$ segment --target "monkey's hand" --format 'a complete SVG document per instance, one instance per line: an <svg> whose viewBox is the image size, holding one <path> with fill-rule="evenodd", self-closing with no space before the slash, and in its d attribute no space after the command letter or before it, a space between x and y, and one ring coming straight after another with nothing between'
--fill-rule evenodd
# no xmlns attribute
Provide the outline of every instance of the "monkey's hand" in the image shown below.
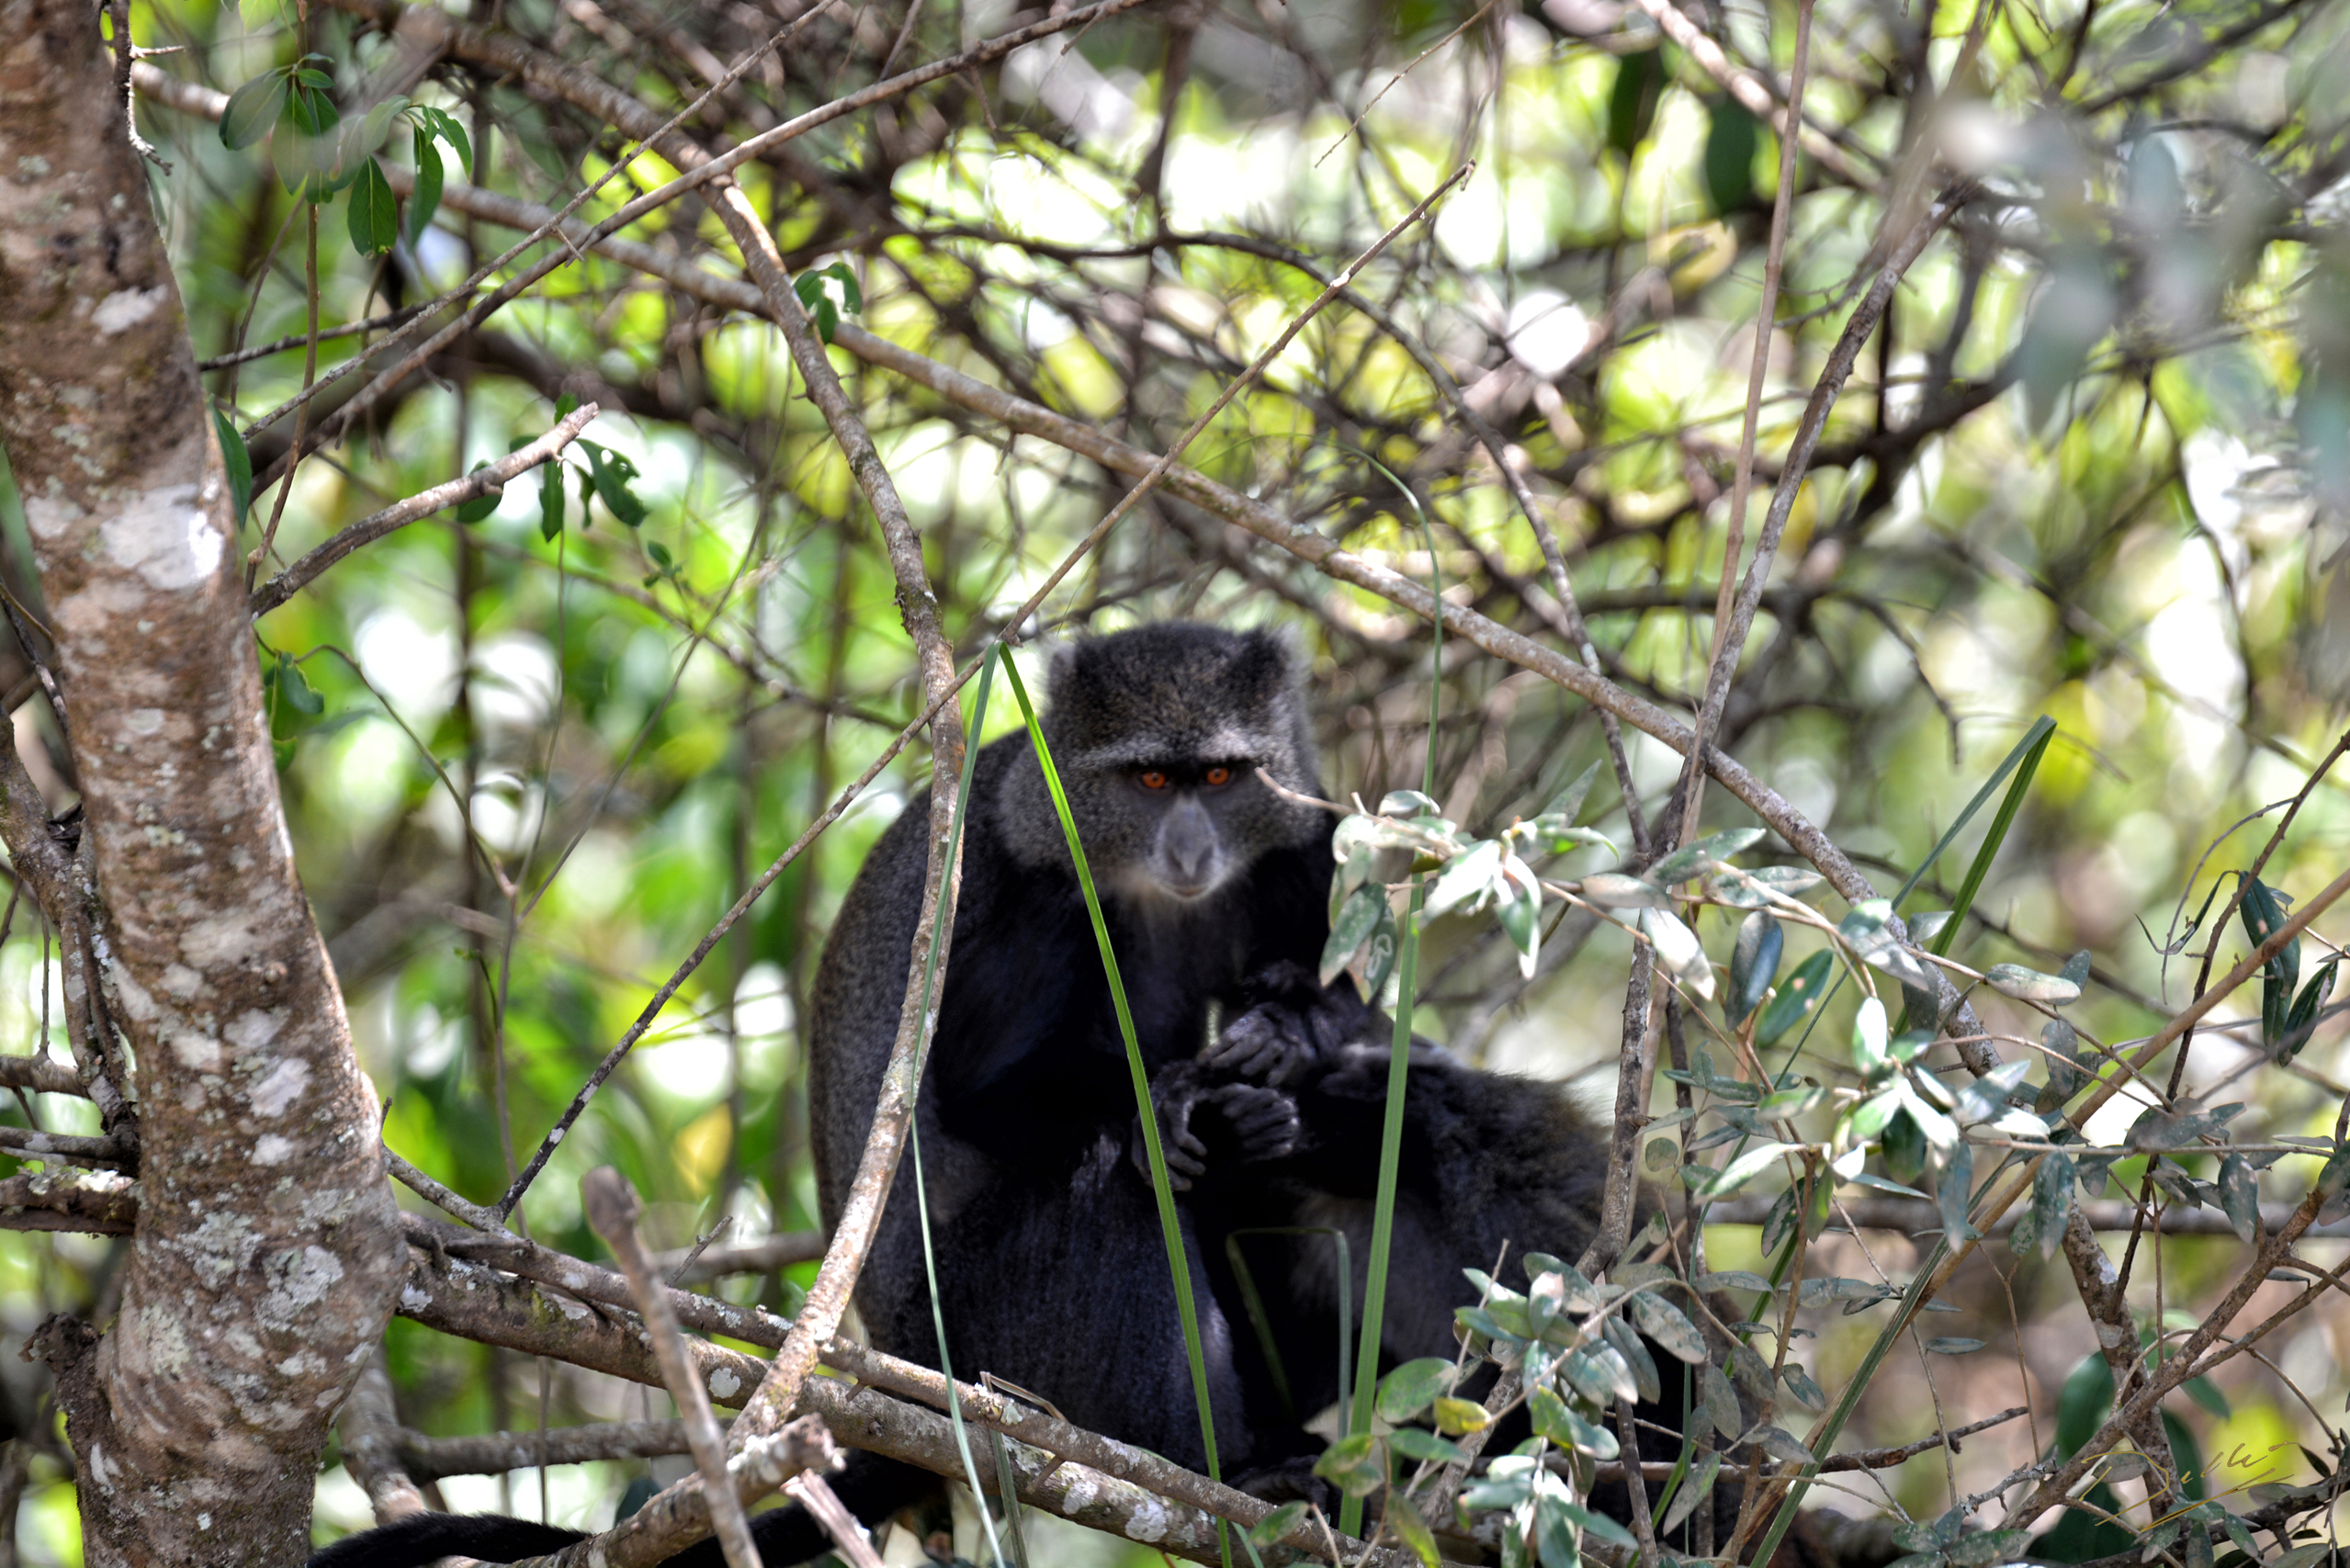
<svg viewBox="0 0 2350 1568"><path fill-rule="evenodd" d="M1243 984L1240 999L1244 1006L1200 1056L1202 1065L1221 1074L1279 1089L1296 1084L1338 1064L1377 1015L1361 1002L1350 981L1343 978L1325 988L1301 965L1285 963L1271 965Z"/></svg>
<svg viewBox="0 0 2350 1568"><path fill-rule="evenodd" d="M1205 1142L1191 1126L1194 1112L1210 1090L1199 1070L1191 1064L1179 1063L1162 1071L1151 1086L1151 1096L1161 1136L1160 1142L1171 1188L1176 1191L1189 1190L1194 1179L1205 1173L1208 1150ZM1138 1116L1130 1141L1130 1160L1147 1181L1151 1176L1148 1145Z"/></svg>
<svg viewBox="0 0 2350 1568"><path fill-rule="evenodd" d="M1192 1064L1180 1064L1161 1073L1152 1090L1162 1134L1162 1148L1172 1189L1186 1191L1215 1165L1219 1167L1282 1158L1294 1150L1302 1130L1293 1098L1278 1089L1240 1082L1213 1082ZM1148 1177L1148 1149L1138 1122L1130 1153L1137 1169Z"/></svg>

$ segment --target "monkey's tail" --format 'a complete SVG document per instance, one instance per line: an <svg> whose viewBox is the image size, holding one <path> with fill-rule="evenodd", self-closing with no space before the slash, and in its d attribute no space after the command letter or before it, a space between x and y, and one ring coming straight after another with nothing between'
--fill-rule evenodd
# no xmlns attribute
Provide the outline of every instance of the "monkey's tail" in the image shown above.
<svg viewBox="0 0 2350 1568"><path fill-rule="evenodd" d="M425 1512L342 1540L312 1555L308 1568L423 1568L453 1554L492 1563L510 1562L554 1552L584 1538L582 1531L497 1515L464 1516ZM830 1484L846 1507L870 1527L939 1490L940 1478L916 1467L854 1450ZM766 1568L787 1568L831 1551L831 1542L806 1510L796 1505L753 1516L751 1531ZM705 1540L667 1561L663 1568L721 1568L723 1560L715 1540Z"/></svg>

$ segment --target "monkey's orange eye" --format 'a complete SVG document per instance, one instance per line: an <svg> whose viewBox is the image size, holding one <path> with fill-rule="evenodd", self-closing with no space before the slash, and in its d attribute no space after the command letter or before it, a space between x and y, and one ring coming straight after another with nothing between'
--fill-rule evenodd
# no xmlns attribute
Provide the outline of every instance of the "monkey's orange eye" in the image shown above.
<svg viewBox="0 0 2350 1568"><path fill-rule="evenodd" d="M1164 772L1150 770L1141 773L1139 781L1145 788L1155 791L1162 790L1168 787L1169 781L1168 775Z"/></svg>
<svg viewBox="0 0 2350 1568"><path fill-rule="evenodd" d="M1221 786L1228 783L1233 775L1229 767L1218 765L1210 767L1205 771L1204 779L1206 784L1212 786Z"/></svg>

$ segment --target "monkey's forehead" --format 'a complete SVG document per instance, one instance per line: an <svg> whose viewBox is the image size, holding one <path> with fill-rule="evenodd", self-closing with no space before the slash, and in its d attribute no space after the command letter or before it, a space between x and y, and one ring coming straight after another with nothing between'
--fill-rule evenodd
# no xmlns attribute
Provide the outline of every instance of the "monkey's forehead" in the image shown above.
<svg viewBox="0 0 2350 1568"><path fill-rule="evenodd" d="M1165 724L1121 728L1117 733L1096 739L1079 734L1069 747L1056 741L1056 757L1066 753L1070 766L1106 769L1188 761L1276 762L1285 761L1291 747L1276 729L1226 722L1211 725Z"/></svg>

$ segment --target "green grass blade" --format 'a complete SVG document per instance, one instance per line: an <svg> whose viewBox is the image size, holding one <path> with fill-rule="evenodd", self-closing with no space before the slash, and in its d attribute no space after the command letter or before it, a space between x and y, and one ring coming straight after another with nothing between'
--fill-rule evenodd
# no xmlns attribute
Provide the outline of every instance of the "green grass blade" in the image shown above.
<svg viewBox="0 0 2350 1568"><path fill-rule="evenodd" d="M1913 887L2011 766L2021 764L1972 863L1953 905L1951 916L1936 937L1931 949L1937 955L1945 955L2007 835L2056 728L2053 720L2042 715L1977 795L1967 810L1909 881Z"/></svg>
<svg viewBox="0 0 2350 1568"><path fill-rule="evenodd" d="M1010 1568L979 1480L959 1401L943 1324L917 1115L909 1120L909 1135L914 1168L914 1185L924 1265L937 1340L940 1369L946 1382L950 1419L962 1465L984 1527L992 1557L1000 1568ZM971 720L966 730L966 752L958 788L953 830L948 837L945 886L951 886L969 806L979 749L978 737L986 716L994 667L983 657L981 677ZM929 950L923 976L921 1017L931 1017L939 964L940 943L934 941ZM1008 1477L1002 1467L1001 1442L998 1438L999 1473L1007 1485L1007 1508L1011 1506ZM1026 1568L1023 1546L1018 1568ZM1017 1541L1017 1519L1011 1522ZM918 1099L921 1074L915 1074Z"/></svg>
<svg viewBox="0 0 2350 1568"><path fill-rule="evenodd" d="M1007 647L1001 647L1001 664L1026 723L1035 755L1063 829L1098 943L1128 1062L1192 1382L1210 1477L1222 1480L1196 1309L1147 1071L1101 904L1068 799L1034 706ZM1219 1519L1218 1531L1223 1562L1230 1568L1229 1529Z"/></svg>
<svg viewBox="0 0 2350 1568"><path fill-rule="evenodd" d="M1417 878L1402 929L1397 964L1398 985L1366 1287L1364 1316L1351 1393L1350 1436L1370 1432L1384 1327L1384 1311L1407 1077L1417 967L1417 930L1424 890ZM1429 713L1423 769L1423 793L1433 797L1441 704L1442 627L1441 618L1432 622ZM1441 601L1442 579L1430 522L1408 486L1375 459L1368 459L1395 485L1417 515L1429 556L1431 592ZM1351 1537L1361 1534L1365 1499L1349 1495L1341 1505L1341 1530Z"/></svg>

